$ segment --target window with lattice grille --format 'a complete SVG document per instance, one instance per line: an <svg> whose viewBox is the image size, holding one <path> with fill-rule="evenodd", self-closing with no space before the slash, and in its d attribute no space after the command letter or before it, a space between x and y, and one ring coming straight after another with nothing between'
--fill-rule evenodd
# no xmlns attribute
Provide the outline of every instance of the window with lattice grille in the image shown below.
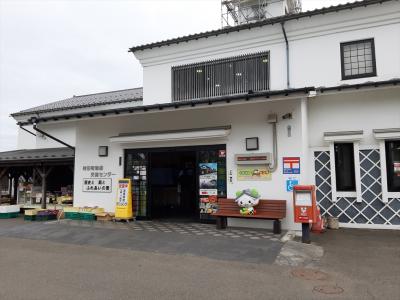
<svg viewBox="0 0 400 300"><path fill-rule="evenodd" d="M366 39L368 40L363 40L351 42L341 43L341 50L342 78L343 80L360 78L376 76L376 65L375 54L374 39Z"/></svg>
<svg viewBox="0 0 400 300"><path fill-rule="evenodd" d="M205 62L187 65L172 67L172 101L179 101L192 100L206 98L211 98L228 95L244 94L269 90L269 52L258 53L227 58Z"/></svg>

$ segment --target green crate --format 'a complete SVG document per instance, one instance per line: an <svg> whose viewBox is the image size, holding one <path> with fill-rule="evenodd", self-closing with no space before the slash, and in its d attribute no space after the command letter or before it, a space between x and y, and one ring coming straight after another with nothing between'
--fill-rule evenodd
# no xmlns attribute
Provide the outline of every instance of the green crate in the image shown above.
<svg viewBox="0 0 400 300"><path fill-rule="evenodd" d="M94 221L95 219L95 214L91 213L80 213L80 219L83 220L90 221Z"/></svg>
<svg viewBox="0 0 400 300"><path fill-rule="evenodd" d="M35 221L36 219L36 215L25 215L24 218L25 221Z"/></svg>
<svg viewBox="0 0 400 300"><path fill-rule="evenodd" d="M17 218L19 213L17 212L12 212L8 213L0 213L0 219L6 219L13 218Z"/></svg>
<svg viewBox="0 0 400 300"><path fill-rule="evenodd" d="M49 217L48 215L37 215L35 219L37 221L48 221Z"/></svg>
<svg viewBox="0 0 400 300"><path fill-rule="evenodd" d="M65 212L64 216L66 220L67 219L76 220L80 220L81 218L80 214L77 212Z"/></svg>

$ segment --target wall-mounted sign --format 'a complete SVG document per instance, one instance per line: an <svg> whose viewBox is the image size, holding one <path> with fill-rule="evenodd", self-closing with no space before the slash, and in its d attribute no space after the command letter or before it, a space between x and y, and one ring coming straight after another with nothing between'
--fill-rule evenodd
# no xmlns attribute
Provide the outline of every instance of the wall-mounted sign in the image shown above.
<svg viewBox="0 0 400 300"><path fill-rule="evenodd" d="M237 168L237 180L240 181L268 181L272 179L272 176L266 165L258 165L240 166L240 164Z"/></svg>
<svg viewBox="0 0 400 300"><path fill-rule="evenodd" d="M240 165L245 165L264 164L270 164L271 162L271 153L256 153L252 154L236 154L235 157L236 164Z"/></svg>
<svg viewBox="0 0 400 300"><path fill-rule="evenodd" d="M283 157L283 174L300 174L300 157Z"/></svg>
<svg viewBox="0 0 400 300"><path fill-rule="evenodd" d="M200 195L217 195L218 190L217 189L217 163L201 163L199 164L200 170L199 183L200 191Z"/></svg>
<svg viewBox="0 0 400 300"><path fill-rule="evenodd" d="M112 179L110 178L84 178L83 181L83 192L88 192L107 193L111 193L112 191Z"/></svg>
<svg viewBox="0 0 400 300"><path fill-rule="evenodd" d="M288 192L292 192L294 186L299 184L299 180L296 178L288 178L286 181L286 191Z"/></svg>

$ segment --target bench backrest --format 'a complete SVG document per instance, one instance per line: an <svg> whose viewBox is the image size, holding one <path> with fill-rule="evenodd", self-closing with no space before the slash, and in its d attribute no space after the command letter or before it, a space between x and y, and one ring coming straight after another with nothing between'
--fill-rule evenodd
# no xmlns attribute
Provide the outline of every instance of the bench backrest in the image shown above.
<svg viewBox="0 0 400 300"><path fill-rule="evenodd" d="M261 199L256 207L255 205L256 214L260 216L262 215L275 216L278 218L286 218L286 200L271 200ZM239 213L240 208L234 199L218 198L218 213L223 213L232 214Z"/></svg>

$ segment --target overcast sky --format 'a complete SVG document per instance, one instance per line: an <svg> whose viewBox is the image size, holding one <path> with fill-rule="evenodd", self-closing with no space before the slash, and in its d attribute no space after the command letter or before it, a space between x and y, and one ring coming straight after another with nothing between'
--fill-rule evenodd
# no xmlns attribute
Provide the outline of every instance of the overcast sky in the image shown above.
<svg viewBox="0 0 400 300"><path fill-rule="evenodd" d="M55 0L0 0L0 151L12 150L16 148L17 127L15 120L9 117L10 113L46 103L64 99L76 95L136 87L142 86L142 69L132 54L127 52L129 47L221 27L220 14L220 0L71 0L67 1ZM303 11L348 2L350 0L303 0Z"/></svg>

